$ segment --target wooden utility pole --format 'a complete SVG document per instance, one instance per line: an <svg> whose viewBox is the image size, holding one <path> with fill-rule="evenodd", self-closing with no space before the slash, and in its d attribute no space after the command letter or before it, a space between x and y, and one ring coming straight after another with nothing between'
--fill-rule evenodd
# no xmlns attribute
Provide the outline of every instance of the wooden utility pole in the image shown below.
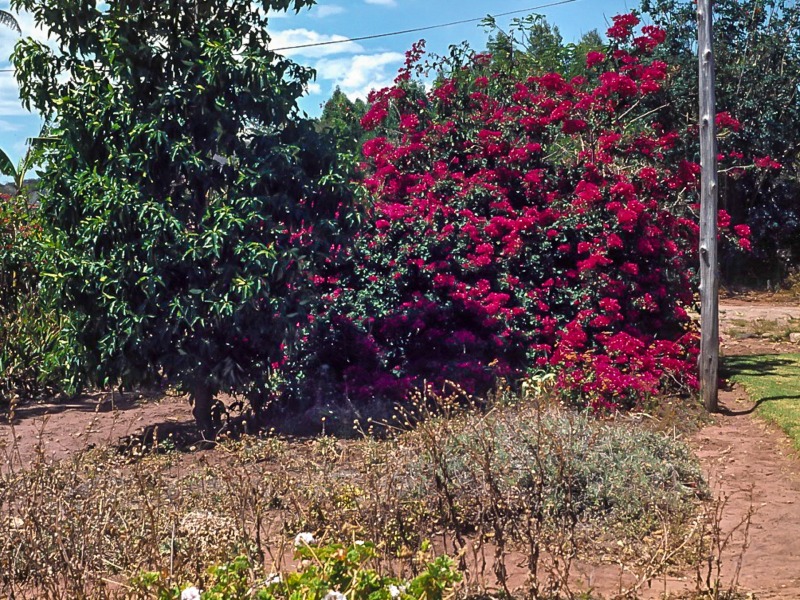
<svg viewBox="0 0 800 600"><path fill-rule="evenodd" d="M701 165L700 243L699 249L700 267L701 340L699 363L701 391L706 409L711 412L718 411L719 315L719 295L717 238L718 184L715 90L715 69L712 27L713 21L712 0L697 0L699 75L699 122Z"/></svg>

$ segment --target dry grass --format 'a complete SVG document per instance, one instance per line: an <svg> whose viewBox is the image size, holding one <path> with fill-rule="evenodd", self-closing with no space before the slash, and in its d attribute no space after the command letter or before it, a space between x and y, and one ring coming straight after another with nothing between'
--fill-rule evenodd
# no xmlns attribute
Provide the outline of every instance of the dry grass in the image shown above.
<svg viewBox="0 0 800 600"><path fill-rule="evenodd" d="M729 334L734 338L757 337L765 338L773 341L788 341L791 333L800 333L800 319L792 318L786 319L756 319L752 320L742 319L731 319Z"/></svg>
<svg viewBox="0 0 800 600"><path fill-rule="evenodd" d="M208 565L242 555L257 567L254 577L291 563L287 543L299 531L313 531L320 539L333 541L372 540L380 552L379 569L404 578L419 571L415 557L430 539L437 551L455 556L466 577L460 593L521 594L537 598L578 598L574 565L586 560L622 565L629 574L618 596L632 597L651 580L694 561L709 545L713 508L695 459L681 440L626 423L605 423L502 393L488 410L474 411L456 394L418 396L413 410L380 427L387 435L346 441L328 436L293 441L270 435L223 441L212 451L181 451L169 443L122 453L114 448L85 449L67 460L53 461L40 452L32 464L22 465L13 447L7 449L0 473L0 565L0 592L10 598L137 598L128 582L138 573L156 571L173 584L202 581Z"/></svg>

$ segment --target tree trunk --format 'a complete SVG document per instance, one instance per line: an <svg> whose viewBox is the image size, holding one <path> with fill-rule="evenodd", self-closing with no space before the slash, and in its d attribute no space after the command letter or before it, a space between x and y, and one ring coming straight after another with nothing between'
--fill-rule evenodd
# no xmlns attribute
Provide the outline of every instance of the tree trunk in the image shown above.
<svg viewBox="0 0 800 600"><path fill-rule="evenodd" d="M214 394L210 386L203 382L195 382L190 392L190 398L193 404L193 409L192 413L198 428L203 435L205 439L213 440L216 433L213 423L212 414L212 408L214 400Z"/></svg>
<svg viewBox="0 0 800 600"><path fill-rule="evenodd" d="M718 411L718 372L719 350L718 294L719 286L718 277L719 271L717 245L718 182L715 95L715 70L712 28L713 19L712 0L697 0L699 72L701 177L700 240L699 254L700 270L701 338L699 364L701 391L705 408L712 413Z"/></svg>

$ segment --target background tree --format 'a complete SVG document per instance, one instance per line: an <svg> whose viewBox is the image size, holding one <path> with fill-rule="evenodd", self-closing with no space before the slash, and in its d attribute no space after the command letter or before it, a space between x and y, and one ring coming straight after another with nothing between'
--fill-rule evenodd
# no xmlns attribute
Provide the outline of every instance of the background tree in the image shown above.
<svg viewBox="0 0 800 600"><path fill-rule="evenodd" d="M308 281L347 219L347 196L336 173L335 152L295 105L314 73L268 50L267 11L301 9L312 0L263 0L255 11L249 1L113 0L101 6L79 0L14 0L13 7L31 12L38 25L50 31L55 49L29 38L19 42L13 57L24 105L37 109L53 126L59 141L48 151L42 179L42 216L52 255L46 276L61 308L73 314L70 335L81 350L82 369L90 382L136 384L153 380L186 388L195 404L195 418L207 434L212 432L211 404L218 391L246 394L258 408L268 394L270 373L293 342L293 332L309 307Z"/></svg>
<svg viewBox="0 0 800 600"><path fill-rule="evenodd" d="M48 310L41 305L38 289L40 281L39 263L40 229L37 215L30 202L36 197L36 181L25 180L25 176L40 158L42 146L37 139L30 141L25 154L16 166L4 150L0 149L0 174L12 178L10 183L0 185L0 404L8 404L15 398L35 396L45 390L52 392L52 385L65 375L51 362L58 354L55 342L60 324L60 316L54 311ZM15 16L8 11L0 10L0 24L21 33L21 28Z"/></svg>
<svg viewBox="0 0 800 600"><path fill-rule="evenodd" d="M352 102L343 91L337 86L332 95L325 103L317 127L319 131L329 133L335 140L339 152L359 156L361 147L366 137L366 132L360 124L361 119L367 111L367 104L359 98Z"/></svg>
<svg viewBox="0 0 800 600"><path fill-rule="evenodd" d="M559 73L569 78L584 74L587 53L603 48L604 44L598 32L594 29L583 35L577 43L565 43L557 26L549 23L543 15L532 14L512 20L507 32L501 29L493 18L489 17L482 23L490 34L486 49L492 56L493 61L503 70L515 72L521 76L528 75L539 75L550 72Z"/></svg>
<svg viewBox="0 0 800 600"><path fill-rule="evenodd" d="M746 155L758 157L760 165L783 166L767 175L754 169L742 171L723 171L720 183L720 202L736 223L746 223L752 228L753 258L729 253L723 259L723 274L729 280L743 277L776 281L785 276L800 260L800 196L798 153L800 149L800 43L800 8L793 0L715 0L714 42L717 66L716 96L718 111L731 114L742 126L730 133L738 149ZM657 51L657 57L670 65L670 82L659 101L668 104L670 122L665 125L687 133L695 130L697 119L696 19L694 2L683 0L642 0L642 10L667 33L666 43ZM699 151L695 135L691 134L686 152L693 160Z"/></svg>
<svg viewBox="0 0 800 600"><path fill-rule="evenodd" d="M42 231L37 203L38 193L38 180L25 178L27 173L40 162L47 138L38 137L30 140L25 154L16 166L0 149L0 173L12 177L12 181L0 187L0 404L9 404L14 398L28 399L46 394L50 395L69 388L68 376L63 367L67 362L68 349L58 345L58 335L64 321L63 315L42 302L40 291L43 256Z"/></svg>

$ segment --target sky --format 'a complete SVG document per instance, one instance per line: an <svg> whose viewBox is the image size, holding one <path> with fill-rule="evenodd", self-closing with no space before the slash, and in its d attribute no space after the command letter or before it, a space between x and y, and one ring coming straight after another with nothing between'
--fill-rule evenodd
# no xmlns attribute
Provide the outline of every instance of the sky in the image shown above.
<svg viewBox="0 0 800 600"><path fill-rule="evenodd" d="M314 7L298 13L277 13L270 17L270 33L274 48L385 33L484 17L488 14L522 11L518 16L531 12L544 15L548 21L558 27L565 42L576 42L584 34L594 29L603 34L612 16L638 7L638 0L575 0L570 3L527 11L555 0L319 0ZM415 33L289 51L283 52L297 62L316 69L317 78L299 104L310 116L318 116L322 105L338 85L350 98L365 98L370 89L388 84L402 64L405 52L416 40L425 39L427 51L444 55L450 46L466 40L475 48L484 48L487 34L477 21ZM18 90L8 58L19 35L10 29L0 26L0 146L16 163L24 153L27 139L38 134L42 121L22 108L18 98ZM16 14L25 35L46 41L48 33L36 29L30 14ZM497 25L506 29L514 15L497 18ZM8 10L8 1L0 1L0 9Z"/></svg>

